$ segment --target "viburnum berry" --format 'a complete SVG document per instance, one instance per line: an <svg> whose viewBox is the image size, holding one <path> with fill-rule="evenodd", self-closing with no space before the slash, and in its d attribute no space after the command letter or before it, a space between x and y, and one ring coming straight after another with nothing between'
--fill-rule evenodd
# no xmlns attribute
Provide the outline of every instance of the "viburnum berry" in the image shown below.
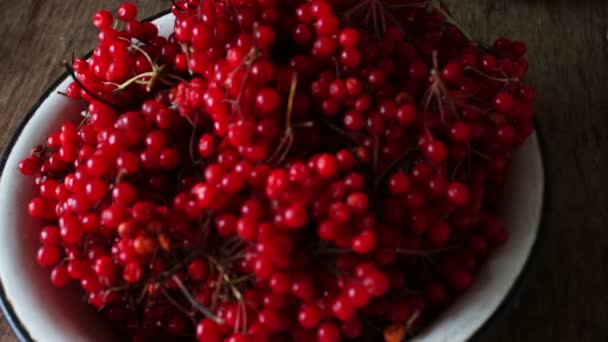
<svg viewBox="0 0 608 342"><path fill-rule="evenodd" d="M65 265L59 265L54 268L51 273L50 278L53 285L57 287L62 287L68 284L70 280L70 277L68 273L67 268Z"/></svg>
<svg viewBox="0 0 608 342"><path fill-rule="evenodd" d="M318 327L317 332L317 337L320 342L336 342L340 341L340 333L339 329L335 323L323 323Z"/></svg>
<svg viewBox="0 0 608 342"><path fill-rule="evenodd" d="M202 259L196 259L191 262L188 266L188 273L191 278L198 281L202 280L206 278L208 274L208 266L206 262Z"/></svg>
<svg viewBox="0 0 608 342"><path fill-rule="evenodd" d="M280 97L277 91L273 89L268 88L262 90L257 94L256 99L256 107L261 115L268 115L273 113L279 109L280 103Z"/></svg>
<svg viewBox="0 0 608 342"><path fill-rule="evenodd" d="M117 16L120 20L127 21L134 19L137 15L137 8L135 4L127 2L120 5L117 12Z"/></svg>
<svg viewBox="0 0 608 342"><path fill-rule="evenodd" d="M61 251L57 246L53 245L46 245L41 247L38 251L37 256L37 260L38 264L44 267L48 267L56 265L59 261L61 256Z"/></svg>
<svg viewBox="0 0 608 342"><path fill-rule="evenodd" d="M443 161L446 159L448 151L444 143L438 140L433 140L424 145L424 151L426 156L432 161L438 163Z"/></svg>
<svg viewBox="0 0 608 342"><path fill-rule="evenodd" d="M86 106L81 122L62 122L23 157L18 166L21 174L31 179L26 213L45 223L34 232L40 239L35 261L50 270L50 282L59 288L77 280L90 303L132 340L195 338L204 342L282 340L332 342L347 339L380 340L398 326L396 341L428 324L458 295L472 287L477 270L508 237L508 227L493 214L516 149L534 131L534 89L523 82L528 66L525 43L501 37L488 49L472 41L432 6L423 11L409 6L387 6L396 19L387 27L365 19L365 6L325 0L286 2L274 0L215 2L181 0L173 2L174 23L170 32L137 20L138 8L132 3L121 4L115 14L101 9L92 15L97 32L97 44L90 59L75 59L71 66L75 79L61 92ZM424 256L430 262L416 263L413 256ZM363 323L372 320L379 330Z"/></svg>
<svg viewBox="0 0 608 342"><path fill-rule="evenodd" d="M358 30L351 28L346 28L341 31L339 35L339 41L342 46L346 48L353 48L357 46L359 42L360 36L360 34Z"/></svg>
<svg viewBox="0 0 608 342"><path fill-rule="evenodd" d="M93 21L94 25L98 28L105 28L111 26L113 21L113 17L111 13L109 11L103 10L99 10L94 14Z"/></svg>
<svg viewBox="0 0 608 342"><path fill-rule="evenodd" d="M318 306L314 304L304 304L300 309L298 316L298 321L301 326L307 329L311 329L317 326L321 318L322 313Z"/></svg>
<svg viewBox="0 0 608 342"><path fill-rule="evenodd" d="M32 175L36 173L39 169L40 165L40 162L38 158L32 156L24 159L19 163L19 169L23 175Z"/></svg>
<svg viewBox="0 0 608 342"><path fill-rule="evenodd" d="M466 186L459 182L453 182L448 185L447 190L447 196L449 200L456 204L460 205L464 205L468 204L469 200L469 192Z"/></svg>
<svg viewBox="0 0 608 342"><path fill-rule="evenodd" d="M506 113L509 111L512 105L513 101L512 95L509 94L509 93L503 92L497 95L494 100L494 105L495 107L499 112Z"/></svg>
<svg viewBox="0 0 608 342"><path fill-rule="evenodd" d="M203 319L197 324L196 329L196 333L197 339L201 342L220 342L222 334L220 326L217 323L210 319Z"/></svg>
<svg viewBox="0 0 608 342"><path fill-rule="evenodd" d="M449 63L442 69L441 73L441 77L448 82L453 84L457 84L458 83L462 80L464 71L462 65L458 63Z"/></svg>

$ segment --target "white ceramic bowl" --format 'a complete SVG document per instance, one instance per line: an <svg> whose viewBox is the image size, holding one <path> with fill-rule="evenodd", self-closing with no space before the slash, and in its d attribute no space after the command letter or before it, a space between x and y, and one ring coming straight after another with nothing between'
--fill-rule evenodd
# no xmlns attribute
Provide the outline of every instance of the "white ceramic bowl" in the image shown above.
<svg viewBox="0 0 608 342"><path fill-rule="evenodd" d="M71 81L64 76L53 85L24 120L13 136L0 163L3 168L0 181L0 215L4 223L0 231L0 303L7 319L21 341L63 342L90 341L109 341L113 339L105 325L92 309L82 299L82 294L77 286L58 289L52 286L49 280L49 272L38 267L35 261L40 223L28 216L26 204L35 195L31 177L22 177L17 168L19 161L28 155L33 146L42 142L44 137L59 128L62 121L79 116L81 105L56 93L65 90ZM518 281L537 240L543 208L544 181L543 164L538 138L534 134L516 153L500 212L506 221L510 236L508 242L486 263L474 282L474 287L449 308L432 327L414 340L421 342L465 341L476 335L506 300ZM173 16L167 13L162 13L152 18L162 34L169 34L172 30Z"/></svg>

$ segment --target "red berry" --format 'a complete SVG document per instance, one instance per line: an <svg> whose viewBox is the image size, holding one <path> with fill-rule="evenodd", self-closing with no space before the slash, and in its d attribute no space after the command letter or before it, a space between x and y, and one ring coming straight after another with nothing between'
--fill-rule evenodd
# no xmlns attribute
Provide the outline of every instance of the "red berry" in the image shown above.
<svg viewBox="0 0 608 342"><path fill-rule="evenodd" d="M415 106L411 104L407 104L400 107L399 107L396 113L396 117L399 122L403 125L409 125L416 121L417 114L417 110Z"/></svg>
<svg viewBox="0 0 608 342"><path fill-rule="evenodd" d="M318 19L318 18L331 14L332 10L331 6L327 1L323 0L315 0L310 3L310 11L313 16Z"/></svg>
<svg viewBox="0 0 608 342"><path fill-rule="evenodd" d="M409 177L406 173L402 172L398 172L393 174L389 180L389 190L394 194L404 194L409 190L411 182Z"/></svg>
<svg viewBox="0 0 608 342"><path fill-rule="evenodd" d="M290 228L295 229L299 229L303 227L308 221L308 216L307 209L303 204L296 203L285 210L283 215L286 225Z"/></svg>
<svg viewBox="0 0 608 342"><path fill-rule="evenodd" d="M352 240L352 248L356 253L361 254L368 254L372 252L376 246L376 236L374 232L370 230L371 231L364 231L362 232Z"/></svg>
<svg viewBox="0 0 608 342"><path fill-rule="evenodd" d="M318 18L315 24L317 35L321 36L328 35L332 35L337 33L339 28L339 22L337 18L333 15L325 15Z"/></svg>
<svg viewBox="0 0 608 342"><path fill-rule="evenodd" d="M347 297L339 297L332 303L332 310L336 317L343 321L346 321L352 318L355 313L355 309Z"/></svg>
<svg viewBox="0 0 608 342"><path fill-rule="evenodd" d="M342 46L346 48L353 48L357 46L359 42L359 33L360 32L355 29L351 28L345 28L340 32L339 37L339 41Z"/></svg>
<svg viewBox="0 0 608 342"><path fill-rule="evenodd" d="M424 152L428 159L436 163L440 163L446 159L448 152L447 148L444 143L438 140L433 140L424 145Z"/></svg>
<svg viewBox="0 0 608 342"><path fill-rule="evenodd" d="M94 15L93 20L94 26L101 29L102 28L110 27L113 21L113 17L111 13L105 10L98 10Z"/></svg>
<svg viewBox="0 0 608 342"><path fill-rule="evenodd" d="M457 182L453 182L448 185L447 190L447 196L450 201L455 204L463 206L468 204L469 200L469 192L467 188L463 183Z"/></svg>
<svg viewBox="0 0 608 342"><path fill-rule="evenodd" d="M471 136L470 129L468 125L466 123L462 122L455 122L450 128L450 135L453 141L460 142L466 142L470 140Z"/></svg>
<svg viewBox="0 0 608 342"><path fill-rule="evenodd" d="M206 318L198 322L196 326L196 335L199 342L222 342L222 331L220 326L214 321L210 319Z"/></svg>
<svg viewBox="0 0 608 342"><path fill-rule="evenodd" d="M66 285L70 281L70 277L67 270L67 267L63 265L60 265L55 267L52 271L50 276L52 284L57 287L62 287Z"/></svg>
<svg viewBox="0 0 608 342"><path fill-rule="evenodd" d="M40 266L46 267L50 267L56 265L60 261L61 253L60 249L54 245L46 245L39 248L37 255L37 261Z"/></svg>
<svg viewBox="0 0 608 342"><path fill-rule="evenodd" d="M317 170L321 176L328 178L335 176L339 170L339 165L336 157L330 154L322 154L318 159L316 164Z"/></svg>
<svg viewBox="0 0 608 342"><path fill-rule="evenodd" d="M301 326L307 329L312 329L317 326L321 318L322 313L316 304L304 304L300 309L298 316L298 321Z"/></svg>
<svg viewBox="0 0 608 342"><path fill-rule="evenodd" d="M256 99L256 107L259 113L265 117L275 112L279 109L280 103L280 97L277 91L273 89L267 88L262 90L257 94Z"/></svg>
<svg viewBox="0 0 608 342"><path fill-rule="evenodd" d="M204 280L207 276L209 271L207 262L206 262L202 259L196 259L192 261L191 261L189 265L188 266L188 273L191 278L197 281Z"/></svg>
<svg viewBox="0 0 608 342"><path fill-rule="evenodd" d="M351 301L355 306L359 308L364 307L369 303L370 297L367 290L362 284L354 283L348 287L346 294Z"/></svg>
<svg viewBox="0 0 608 342"><path fill-rule="evenodd" d="M126 264L123 273L123 279L129 283L135 283L139 282L143 275L143 271L138 263L134 262L129 262L131 263Z"/></svg>
<svg viewBox="0 0 608 342"><path fill-rule="evenodd" d="M502 113L508 113L513 103L513 99L511 94L505 92L501 92L495 97L494 102L494 106L498 111Z"/></svg>
<svg viewBox="0 0 608 342"><path fill-rule="evenodd" d="M120 20L127 21L135 19L137 15L137 8L135 4L127 2L120 5L117 12L117 16Z"/></svg>
<svg viewBox="0 0 608 342"><path fill-rule="evenodd" d="M288 273L277 272L272 275L269 281L269 285L274 292L282 294L288 294L291 292L292 284L291 278Z"/></svg>
<svg viewBox="0 0 608 342"><path fill-rule="evenodd" d="M441 75L446 82L454 84L457 84L462 80L464 71L462 65L459 63L449 63L441 70Z"/></svg>
<svg viewBox="0 0 608 342"><path fill-rule="evenodd" d="M257 41L258 47L263 49L268 47L274 42L276 34L273 28L270 27L265 25L260 25L257 29L255 37L256 37Z"/></svg>
<svg viewBox="0 0 608 342"><path fill-rule="evenodd" d="M319 342L339 342L341 337L339 328L333 323L323 323L318 327L317 332L317 337Z"/></svg>

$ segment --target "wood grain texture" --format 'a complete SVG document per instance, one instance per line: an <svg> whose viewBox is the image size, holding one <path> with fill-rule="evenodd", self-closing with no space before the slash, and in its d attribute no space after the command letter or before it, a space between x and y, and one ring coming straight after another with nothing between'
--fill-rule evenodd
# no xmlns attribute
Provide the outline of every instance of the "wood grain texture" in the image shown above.
<svg viewBox="0 0 608 342"><path fill-rule="evenodd" d="M529 48L530 70L529 80L537 88L539 120L545 141L550 193L546 232L540 253L513 308L492 325L487 336L488 341L608 341L608 179L608 96L604 96L608 89L608 2L596 0L447 0L455 16L470 33L486 41L504 35L527 41ZM94 47L95 32L89 26L90 18L95 9L103 7L116 8L119 1L101 0L73 1L57 0L0 0L0 128L0 148L4 148L14 129L45 89L63 72L61 62L73 53L80 55ZM169 7L169 0L139 0L141 16L149 16ZM0 318L0 342L16 341L5 321Z"/></svg>

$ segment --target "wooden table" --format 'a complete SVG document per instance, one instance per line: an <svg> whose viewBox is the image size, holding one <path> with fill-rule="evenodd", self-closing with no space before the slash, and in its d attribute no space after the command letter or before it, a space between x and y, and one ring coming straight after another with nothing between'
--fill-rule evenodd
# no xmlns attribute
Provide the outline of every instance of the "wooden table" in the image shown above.
<svg viewBox="0 0 608 342"><path fill-rule="evenodd" d="M608 341L608 180L603 178L608 176L608 27L608 2L596 0L450 0L454 15L469 32L486 40L505 35L527 41L529 48L530 80L537 88L539 120L545 139L550 192L550 209L542 250L514 307L491 326L487 341ZM106 0L71 1L59 0L0 0L0 109L0 148L4 148L14 129L43 92L63 71L61 63L73 53L82 55L94 46L95 34L89 23L95 9L107 6L114 10L119 2ZM142 16L150 16L170 6L169 0L137 0ZM16 341L4 320L0 318L0 342Z"/></svg>

